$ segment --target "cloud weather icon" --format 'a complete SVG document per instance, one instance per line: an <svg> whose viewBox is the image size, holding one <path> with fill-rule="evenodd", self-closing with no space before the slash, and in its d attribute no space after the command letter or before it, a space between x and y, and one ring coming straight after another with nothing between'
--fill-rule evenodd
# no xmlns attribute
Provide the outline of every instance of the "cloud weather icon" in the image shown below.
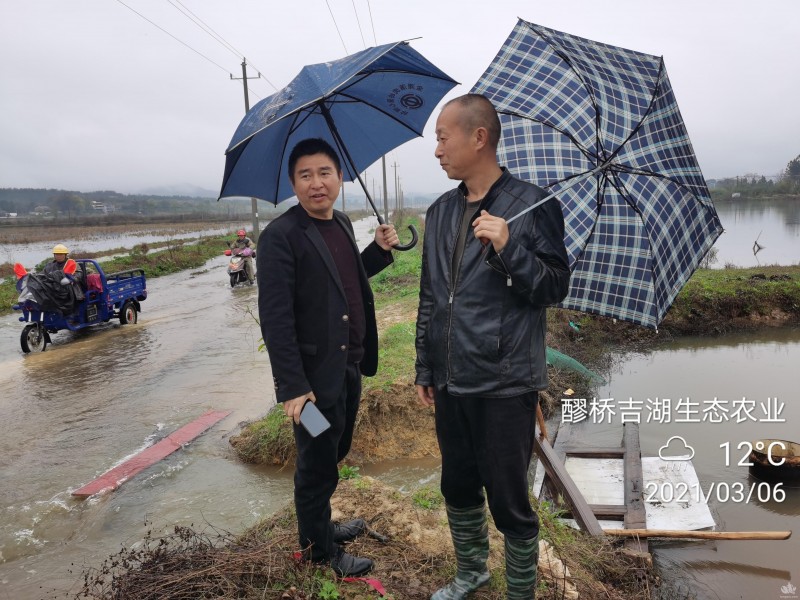
<svg viewBox="0 0 800 600"><path fill-rule="evenodd" d="M663 447L659 448L659 458L666 461L687 461L692 459L695 454L694 448L688 445L686 441L683 437L677 435L671 437ZM674 440L679 440L674 443L673 445Z"/></svg>

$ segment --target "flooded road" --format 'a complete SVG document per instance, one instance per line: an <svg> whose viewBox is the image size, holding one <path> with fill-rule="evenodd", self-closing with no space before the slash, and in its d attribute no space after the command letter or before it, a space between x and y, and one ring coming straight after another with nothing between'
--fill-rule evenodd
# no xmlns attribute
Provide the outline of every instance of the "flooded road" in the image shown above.
<svg viewBox="0 0 800 600"><path fill-rule="evenodd" d="M256 351L262 334L249 310L256 311L257 287L230 288L225 270L226 258L209 261L205 269L150 280L138 324L120 326L117 320L83 333L58 332L44 354L23 355L18 342L22 326L13 315L0 317L0 413L3 425L0 440L0 600L23 600L54 596L53 590L75 590L83 565L98 565L107 556L140 539L149 528L155 531L176 524L216 527L236 533L284 504L291 497L292 472L242 465L233 454L227 438L240 422L260 417L275 403L267 354ZM143 448L212 409L234 412L191 443L122 485L116 492L84 501L74 499L69 493Z"/></svg>
<svg viewBox="0 0 800 600"><path fill-rule="evenodd" d="M226 260L222 255L198 270L150 280L138 325L120 326L117 321L80 333L59 332L43 354L23 355L18 344L22 325L12 313L0 319L0 600L30 600L59 597L79 589L82 570L137 542L151 529L157 536L177 524L239 532L286 504L292 495L292 471L241 464L227 441L240 422L262 417L275 402L267 354L258 352L260 332L250 311L256 312L256 287L230 288L225 270ZM749 486L753 479L736 462L741 458L737 443L767 437L800 440L800 411L795 374L800 360L800 330L786 328L714 338L684 338L649 354L624 356L598 397L622 399L691 398L703 409L716 397L730 410L743 397L756 402L755 421L641 423L640 431L643 454L653 456L671 435L683 435L696 451L694 463L705 492L711 483ZM656 563L685 591L702 600L782 598L781 587L800 584L800 488L790 488L783 500L739 502L712 498L711 508L721 531L794 530L793 538L785 542L660 542L652 544ZM69 493L210 409L234 411L194 441L128 481L113 493L81 502ZM407 491L421 484L438 485L439 460L429 459L363 467L360 471ZM593 445L619 444L621 428L618 414L611 425L593 424L588 434ZM779 422L764 421L760 403L770 405L774 397L785 405ZM358 240L369 239L374 224L366 220L355 223ZM721 443L731 442L730 465L726 465Z"/></svg>
<svg viewBox="0 0 800 600"><path fill-rule="evenodd" d="M185 229L178 225L161 229L145 228L139 231L133 230L123 230L113 233L102 229L78 238L70 237L70 233L60 234L66 236L56 241L67 246L73 254L91 254L119 248L130 248L142 244L151 244L155 242L192 241L202 237L227 234L235 237L232 233L238 228L248 226L238 223L227 223L214 226L199 227L187 225ZM31 267L50 257L50 249L54 243L19 241L21 242L3 243L0 247L0 263L6 262L10 264L18 262ZM19 235L25 235L23 230Z"/></svg>

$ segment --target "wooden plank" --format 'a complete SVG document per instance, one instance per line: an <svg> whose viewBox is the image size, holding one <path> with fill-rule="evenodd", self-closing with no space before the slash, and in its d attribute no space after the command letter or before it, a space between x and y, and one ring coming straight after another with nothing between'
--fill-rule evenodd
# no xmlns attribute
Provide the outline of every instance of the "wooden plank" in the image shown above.
<svg viewBox="0 0 800 600"><path fill-rule="evenodd" d="M622 521L626 512L626 507L622 505L596 504L588 504L589 507L598 520L615 520ZM571 511L567 509L562 514L563 517L572 518L573 516Z"/></svg>
<svg viewBox="0 0 800 600"><path fill-rule="evenodd" d="M537 401L536 418L537 422L539 426L540 431L540 435L549 441L546 424L543 415L541 408L541 403Z"/></svg>
<svg viewBox="0 0 800 600"><path fill-rule="evenodd" d="M555 502L557 501L558 489L551 477L549 477L543 465L537 466L537 479L540 479L538 474L540 466L544 472L540 480L541 482L539 489L534 491L536 496L542 498L548 497ZM555 435L556 435L556 440L550 447L559 459L560 464L564 464L566 457L560 449L563 444L567 443L571 436L571 424L569 422L560 424Z"/></svg>
<svg viewBox="0 0 800 600"><path fill-rule="evenodd" d="M564 464L565 468L586 500L590 504L624 505L624 467L623 460L619 458L580 458L568 456Z"/></svg>
<svg viewBox="0 0 800 600"><path fill-rule="evenodd" d="M620 537L634 537L645 538L654 537L691 539L724 540L786 540L791 537L792 531L764 531L732 532L710 531L643 529L606 529L605 534Z"/></svg>
<svg viewBox="0 0 800 600"><path fill-rule="evenodd" d="M646 527L646 516L643 497L644 486L643 481L638 425L634 423L625 423L623 437L625 450L624 467L625 504L628 509L625 520L626 529L640 529Z"/></svg>
<svg viewBox="0 0 800 600"><path fill-rule="evenodd" d="M634 423L624 423L623 428L623 446L625 450L624 461L624 499L627 510L624 519L624 529L643 529L647 527L646 514L643 495L644 483L642 468L638 424ZM647 542L636 538L626 541L625 547L636 552L644 553L649 551Z"/></svg>
<svg viewBox="0 0 800 600"><path fill-rule="evenodd" d="M555 443L551 446L554 452L562 464L566 461L566 454L563 449L568 446L572 436L572 427L570 423L562 423L558 429Z"/></svg>
<svg viewBox="0 0 800 600"><path fill-rule="evenodd" d="M84 498L97 494L115 490L126 481L141 471L161 460L198 436L223 418L229 415L231 411L209 411L190 423L182 427L152 446L145 449L121 464L111 469L93 481L72 492L73 497Z"/></svg>
<svg viewBox="0 0 800 600"><path fill-rule="evenodd" d="M715 527L716 523L706 501L687 493L682 499L677 493L671 501L662 498L656 503L645 502L647 529L702 530ZM659 489L680 489L681 484L690 490L700 489L700 483L692 461L688 455L680 462L662 460L659 456L641 457L642 468L645 490L652 485Z"/></svg>
<svg viewBox="0 0 800 600"><path fill-rule="evenodd" d="M590 508L598 519L612 519L610 520L618 519L623 520L627 510L624 505L611 505L589 504Z"/></svg>
<svg viewBox="0 0 800 600"><path fill-rule="evenodd" d="M589 448L577 446L566 446L561 449L567 456L581 458L622 458L626 451L621 447L595 447Z"/></svg>
<svg viewBox="0 0 800 600"><path fill-rule="evenodd" d="M563 462L554 451L546 439L535 436L534 441L536 451L546 471L568 503L577 522L586 532L593 536L603 536L603 531L587 503L564 466Z"/></svg>

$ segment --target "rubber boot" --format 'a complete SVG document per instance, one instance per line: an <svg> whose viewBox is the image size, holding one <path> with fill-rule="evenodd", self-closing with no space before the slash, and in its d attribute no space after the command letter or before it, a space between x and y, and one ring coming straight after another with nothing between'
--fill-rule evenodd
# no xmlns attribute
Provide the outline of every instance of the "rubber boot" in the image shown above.
<svg viewBox="0 0 800 600"><path fill-rule="evenodd" d="M537 583L538 551L538 537L526 540L514 539L505 536L505 560L506 566L507 600L529 600L535 597L535 591Z"/></svg>
<svg viewBox="0 0 800 600"><path fill-rule="evenodd" d="M366 531L368 527L367 522L363 519L358 518L345 523L334 523L333 542L339 544L351 541Z"/></svg>
<svg viewBox="0 0 800 600"><path fill-rule="evenodd" d="M453 581L433 594L431 600L460 600L465 598L472 592L489 582L490 574L486 566L489 550L488 524L484 505L463 509L458 509L448 505L446 508L457 561L457 574Z"/></svg>

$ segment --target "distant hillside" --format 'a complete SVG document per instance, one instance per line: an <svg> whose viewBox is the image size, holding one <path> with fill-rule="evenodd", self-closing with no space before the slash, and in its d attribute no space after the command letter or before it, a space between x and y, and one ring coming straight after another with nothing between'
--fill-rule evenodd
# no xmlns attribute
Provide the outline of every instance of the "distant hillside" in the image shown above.
<svg viewBox="0 0 800 600"><path fill-rule="evenodd" d="M176 184L178 185L163 186L144 188L138 191L139 194L150 196L182 197L203 198L207 198L216 199L218 195L218 191L211 190L190 184Z"/></svg>
<svg viewBox="0 0 800 600"><path fill-rule="evenodd" d="M114 213L150 215L201 212L209 213L234 214L250 212L250 199L234 199L217 201L215 194L202 197L182 195L136 194L123 194L109 190L86 192L58 189L12 188L0 188L0 213L15 213L18 218L42 216L73 218L79 216ZM203 188L195 188L201 192Z"/></svg>

